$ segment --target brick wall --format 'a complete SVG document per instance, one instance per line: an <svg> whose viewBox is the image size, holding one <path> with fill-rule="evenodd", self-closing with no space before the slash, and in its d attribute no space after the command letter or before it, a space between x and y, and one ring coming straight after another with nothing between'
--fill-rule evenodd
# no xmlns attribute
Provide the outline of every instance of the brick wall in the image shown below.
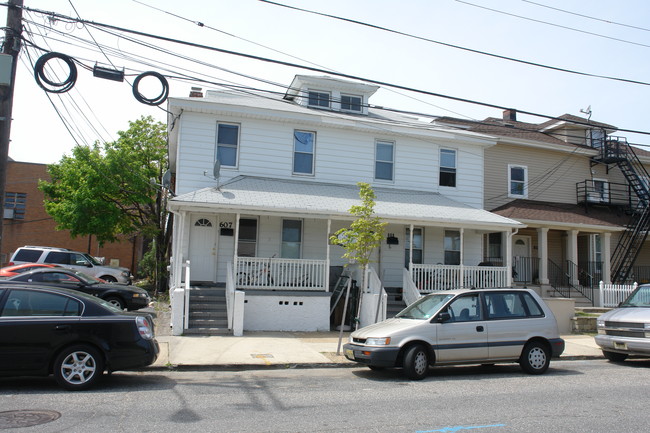
<svg viewBox="0 0 650 433"><path fill-rule="evenodd" d="M39 179L51 180L46 171L47 166L43 164L8 161L7 170L6 193L27 193L24 219L3 219L2 262L4 266L16 248L27 245L49 246L66 248L82 252L87 252L94 256L105 258L105 264L110 265L112 260L121 266L129 268L134 272L137 268L137 260L142 256L142 242L138 237L135 241L125 238L120 242L105 244L100 248L94 237L90 238L86 236L73 239L67 230L55 230L56 223L45 211L43 203L44 195L38 188Z"/></svg>

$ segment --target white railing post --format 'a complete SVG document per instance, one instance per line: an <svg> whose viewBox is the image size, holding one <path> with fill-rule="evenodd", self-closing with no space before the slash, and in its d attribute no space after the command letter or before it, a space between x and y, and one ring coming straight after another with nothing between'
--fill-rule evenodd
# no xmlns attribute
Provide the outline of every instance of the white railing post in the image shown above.
<svg viewBox="0 0 650 433"><path fill-rule="evenodd" d="M188 259L185 264L186 265L185 274L185 290L184 294L185 299L184 312L184 329L189 329L189 314L190 292L190 262Z"/></svg>
<svg viewBox="0 0 650 433"><path fill-rule="evenodd" d="M605 306L605 298L604 300L605 294L605 285L603 281L600 281L599 284L599 307L601 307L601 308Z"/></svg>

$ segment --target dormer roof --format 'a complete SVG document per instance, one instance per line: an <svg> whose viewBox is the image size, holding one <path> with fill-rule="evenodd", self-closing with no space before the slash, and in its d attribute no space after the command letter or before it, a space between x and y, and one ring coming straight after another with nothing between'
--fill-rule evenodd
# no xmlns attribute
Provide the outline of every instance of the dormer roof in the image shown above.
<svg viewBox="0 0 650 433"><path fill-rule="evenodd" d="M315 89L332 91L336 90L343 93L348 93L362 95L368 98L374 94L379 88L378 86L344 80L327 76L318 76L296 75L293 80L286 93L283 99L293 100L297 97L304 96L304 92L311 88Z"/></svg>

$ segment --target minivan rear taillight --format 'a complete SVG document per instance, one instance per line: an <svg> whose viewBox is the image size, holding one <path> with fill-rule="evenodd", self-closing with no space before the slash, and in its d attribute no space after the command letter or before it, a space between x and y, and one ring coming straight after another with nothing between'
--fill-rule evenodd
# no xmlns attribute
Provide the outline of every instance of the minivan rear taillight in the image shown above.
<svg viewBox="0 0 650 433"><path fill-rule="evenodd" d="M153 338L153 330L152 326L150 322L146 317L142 316L136 316L136 323L140 336L144 339L149 340Z"/></svg>

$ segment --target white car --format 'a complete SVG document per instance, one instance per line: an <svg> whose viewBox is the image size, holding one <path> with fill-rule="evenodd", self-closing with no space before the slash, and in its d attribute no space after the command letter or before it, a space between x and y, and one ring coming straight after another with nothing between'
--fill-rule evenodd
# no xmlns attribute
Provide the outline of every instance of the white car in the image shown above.
<svg viewBox="0 0 650 433"><path fill-rule="evenodd" d="M108 282L114 282L132 284L132 276L129 268L105 266L101 264L89 254L73 251L62 248L35 246L25 246L17 249L12 256L10 261L10 265L14 265L26 263L36 263L55 264L67 268L79 271L104 280Z"/></svg>
<svg viewBox="0 0 650 433"><path fill-rule="evenodd" d="M350 360L367 365L372 369L401 367L408 378L419 380L424 378L432 365L472 364L490 364L506 362L518 362L523 370L531 374L542 374L548 369L551 358L560 356L564 349L564 340L560 338L556 320L551 310L534 291L526 289L462 289L437 292L424 296L390 319L359 329L351 334L349 342L344 345L345 356Z"/></svg>
<svg viewBox="0 0 650 433"><path fill-rule="evenodd" d="M619 362L623 361L630 355L650 356L650 285L641 285L625 299L617 308L605 313L598 317L597 322L598 335L595 336L595 341L602 350L605 357L610 361Z"/></svg>

